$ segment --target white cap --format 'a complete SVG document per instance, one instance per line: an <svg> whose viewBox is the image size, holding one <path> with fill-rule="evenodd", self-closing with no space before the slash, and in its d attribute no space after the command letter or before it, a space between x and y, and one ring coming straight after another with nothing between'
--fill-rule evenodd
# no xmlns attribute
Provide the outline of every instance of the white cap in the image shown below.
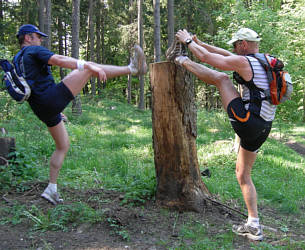
<svg viewBox="0 0 305 250"><path fill-rule="evenodd" d="M233 36L232 38L228 43L228 44L232 44L237 41L240 40L250 41L254 41L257 42L261 40L261 39L258 34L254 31L248 28L242 28L236 32Z"/></svg>

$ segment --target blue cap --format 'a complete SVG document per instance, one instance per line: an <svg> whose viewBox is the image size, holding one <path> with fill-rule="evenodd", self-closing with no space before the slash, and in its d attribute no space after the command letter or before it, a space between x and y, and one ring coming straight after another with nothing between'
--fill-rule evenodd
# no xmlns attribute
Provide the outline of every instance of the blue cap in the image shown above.
<svg viewBox="0 0 305 250"><path fill-rule="evenodd" d="M39 34L44 37L48 37L49 36L39 30L37 27L31 24L24 24L26 25L22 25L19 29L18 33L17 34L17 39L19 35L23 35L31 33L35 33Z"/></svg>

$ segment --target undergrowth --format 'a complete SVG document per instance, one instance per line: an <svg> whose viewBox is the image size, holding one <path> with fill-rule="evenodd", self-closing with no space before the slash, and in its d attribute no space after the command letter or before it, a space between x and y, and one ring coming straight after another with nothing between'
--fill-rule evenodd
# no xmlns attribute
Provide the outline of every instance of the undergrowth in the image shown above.
<svg viewBox="0 0 305 250"><path fill-rule="evenodd" d="M122 205L138 205L145 204L146 200L154 198L156 183L152 143L151 110L140 111L124 102L115 100L111 98L82 99L83 114L79 117L72 116L70 105L64 112L69 121L66 125L69 134L71 146L58 179L59 189L62 187L83 190L94 188L100 188L119 191L123 193ZM260 150L253 169L253 181L256 187L258 195L259 208L269 206L278 210L279 214L299 216L300 227L305 225L304 211L305 169L305 157L298 154L284 144L270 137ZM28 189L27 182L38 180L47 182L49 169L48 164L49 158L54 149L54 144L47 131L46 127L35 117L27 104L7 106L8 112L2 114L0 126L5 128L8 132L7 136L16 137L17 146L15 157L6 165L0 167L0 194L12 189L22 192ZM201 170L209 169L212 177L203 179L209 190L224 202L237 204L243 212L246 212L239 186L235 177L235 168L236 154L233 149L234 135L225 112L199 110L197 124L197 151L199 163ZM126 240L130 239L128 233L124 228L120 228L112 218L103 217L103 211L91 209L87 204L77 202L70 205L58 206L44 212L34 205L30 208L17 203L10 209L4 206L0 207L0 224L18 224L25 220L30 221L33 226L33 230L43 231L52 230L60 230L65 231L84 222L94 223L100 220L108 221L109 225ZM180 234L186 239L193 239L192 249L198 249L208 242L214 248L229 246L233 236L229 232L213 237L199 237L200 232L206 230L205 225L186 225ZM289 135L293 135L294 140L304 144L304 124L295 124L276 120L271 133L281 134L289 139ZM181 249L184 249L184 241L181 241ZM286 226L282 225L283 230L290 230Z"/></svg>

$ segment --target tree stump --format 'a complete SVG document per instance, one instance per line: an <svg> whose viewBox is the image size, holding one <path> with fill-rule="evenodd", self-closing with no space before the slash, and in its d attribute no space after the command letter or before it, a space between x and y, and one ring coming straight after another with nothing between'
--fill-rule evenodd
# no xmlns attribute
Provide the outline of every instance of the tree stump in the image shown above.
<svg viewBox="0 0 305 250"><path fill-rule="evenodd" d="M197 118L197 110L195 104L195 100L194 85L190 73L183 68L170 62L161 62L150 64L150 75L152 94L152 117L153 137L154 159L156 171L157 183L156 200L158 204L162 206L184 210L201 211L206 204L204 198L211 195L201 178L197 156L196 142L197 130L196 122Z"/></svg>
<svg viewBox="0 0 305 250"><path fill-rule="evenodd" d="M12 157L9 157L9 154L13 152L15 152L15 148L16 146L15 142L15 138L6 137L2 137L1 139L0 137L0 165L5 165L7 164L7 160L8 160Z"/></svg>

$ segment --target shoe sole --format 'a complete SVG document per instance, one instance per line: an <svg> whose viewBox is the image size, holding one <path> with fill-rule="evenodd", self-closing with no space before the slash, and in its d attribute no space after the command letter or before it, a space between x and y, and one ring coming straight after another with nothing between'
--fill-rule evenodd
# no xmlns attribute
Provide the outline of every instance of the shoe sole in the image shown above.
<svg viewBox="0 0 305 250"><path fill-rule="evenodd" d="M175 52L178 41L175 39L171 46L168 48L166 52L166 56L167 60L172 61L174 60Z"/></svg>
<svg viewBox="0 0 305 250"><path fill-rule="evenodd" d="M134 47L136 55L137 55L138 70L139 70L137 74L138 75L142 75L146 73L147 71L147 66L145 56L143 51L140 46L136 45Z"/></svg>
<svg viewBox="0 0 305 250"><path fill-rule="evenodd" d="M258 241L262 241L264 237L262 236L264 235L256 236L250 233L240 233L233 230L232 231L238 235L246 237L252 240Z"/></svg>
<svg viewBox="0 0 305 250"><path fill-rule="evenodd" d="M168 61L175 62L175 59L179 56L187 56L186 47L185 49L184 44L180 43L179 41L175 39L171 46L170 46L166 52L166 57ZM177 49L178 44L178 42L180 47L178 48Z"/></svg>
<svg viewBox="0 0 305 250"><path fill-rule="evenodd" d="M57 203L52 197L45 193L44 193L40 196L49 202L54 205L57 205Z"/></svg>

